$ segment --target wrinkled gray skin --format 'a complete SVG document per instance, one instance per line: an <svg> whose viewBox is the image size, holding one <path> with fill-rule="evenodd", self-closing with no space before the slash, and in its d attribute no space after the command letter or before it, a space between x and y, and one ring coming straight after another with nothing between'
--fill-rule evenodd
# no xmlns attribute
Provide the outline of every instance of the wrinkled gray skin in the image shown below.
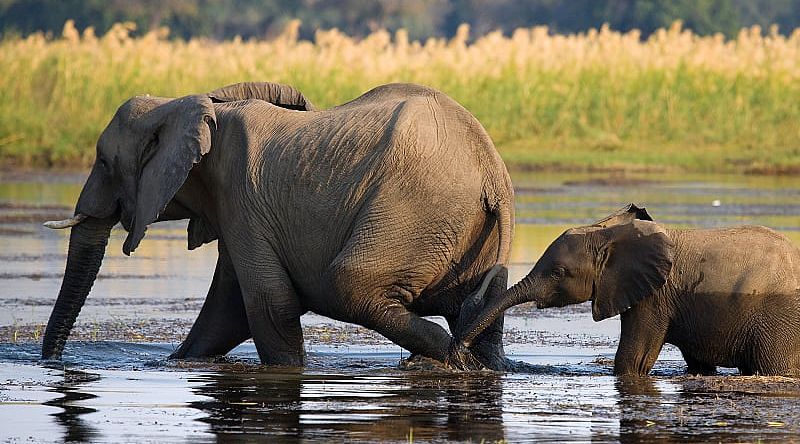
<svg viewBox="0 0 800 444"><path fill-rule="evenodd" d="M303 365L304 355L300 316L308 311L371 328L412 352L443 361L452 340L446 330L420 316L441 315L455 328L465 296L477 288L488 269L507 260L513 224L513 189L507 171L484 129L465 109L439 91L417 85L395 84L378 87L349 103L324 111L315 110L302 94L289 86L265 83L235 84L207 94L174 99L136 96L121 106L98 140L96 161L74 211L89 217L72 228L64 281L44 335L42 357L59 359L66 340L100 266L111 227L119 220L129 233L122 249L127 255L137 247L150 223L164 220L187 219L189 249L218 239L219 259L202 312L173 358L198 358L224 354L251 336L264 364ZM503 367L502 319L498 319L471 349L482 364L493 369ZM491 287L496 296L506 287L501 273Z"/></svg>
<svg viewBox="0 0 800 444"><path fill-rule="evenodd" d="M717 366L738 368L742 374L780 375L800 373L800 250L785 237L765 227L755 226L694 230L668 229L652 221L644 209L630 206L593 225L568 230L551 244L529 274L499 298L489 301L480 314L464 330L453 349L455 355L506 309L517 304L534 301L540 309L592 301L593 318L598 321L621 313L621 332L614 370L616 375L647 375L652 368L664 343L670 343L680 348L691 374L714 374Z"/></svg>

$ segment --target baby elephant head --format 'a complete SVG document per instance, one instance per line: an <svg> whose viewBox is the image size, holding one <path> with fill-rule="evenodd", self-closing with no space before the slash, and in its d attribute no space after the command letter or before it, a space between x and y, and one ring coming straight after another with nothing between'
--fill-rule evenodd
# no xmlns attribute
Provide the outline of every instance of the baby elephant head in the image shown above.
<svg viewBox="0 0 800 444"><path fill-rule="evenodd" d="M489 306L485 307L481 313L464 331L462 342L468 344L487 326L511 306L533 301L540 308L565 306L591 300L594 321L599 321L623 312L664 285L673 263L674 247L664 228L652 221L644 209L631 205L591 225L567 230L550 245L528 275Z"/></svg>
<svg viewBox="0 0 800 444"><path fill-rule="evenodd" d="M522 283L526 301L535 301L538 308L561 307L591 300L594 321L599 321L623 312L664 285L672 265L672 243L662 227L651 221L633 220L627 223L607 227L593 226L569 229L551 244Z"/></svg>

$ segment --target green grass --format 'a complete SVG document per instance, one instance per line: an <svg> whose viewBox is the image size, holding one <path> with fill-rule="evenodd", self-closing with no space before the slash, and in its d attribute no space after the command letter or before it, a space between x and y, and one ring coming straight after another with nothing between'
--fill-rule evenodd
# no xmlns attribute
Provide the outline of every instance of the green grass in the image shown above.
<svg viewBox="0 0 800 444"><path fill-rule="evenodd" d="M487 129L511 168L659 170L671 171L785 173L800 172L800 97L798 37L737 41L733 49L683 32L670 30L666 43L629 41L623 35L607 31L596 36L576 36L572 42L558 36L540 36L522 44L510 38L488 37L466 47L438 40L434 45L402 47L380 32L360 42L335 34L322 34L317 43L288 41L262 42L175 42L153 35L133 40L120 27L101 38L79 38L68 28L63 38L51 40L38 36L0 41L0 167L85 167L93 161L95 140L120 104L130 96L145 93L172 97L201 92L239 81L271 81L289 83L299 88L318 106L327 107L342 103L379 84L397 81L419 82L441 89L471 110ZM750 63L746 58L779 48L781 56ZM693 61L695 54L705 52L706 60L723 60L721 66ZM658 48L672 45L682 50L674 57ZM558 48L553 55L541 55L547 45Z"/></svg>

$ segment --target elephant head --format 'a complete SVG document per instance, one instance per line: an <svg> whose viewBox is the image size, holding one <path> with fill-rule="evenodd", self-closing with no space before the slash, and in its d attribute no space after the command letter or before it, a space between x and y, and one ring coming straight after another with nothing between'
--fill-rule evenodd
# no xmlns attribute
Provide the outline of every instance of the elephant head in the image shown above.
<svg viewBox="0 0 800 444"><path fill-rule="evenodd" d="M241 83L216 90L206 95L197 95L174 99L145 96L133 97L121 106L98 139L94 164L78 199L73 218L45 223L50 228L72 228L65 272L60 291L49 320L43 340L42 355L44 359L59 359L67 337L92 286L100 267L112 226L120 222L128 234L123 245L124 254L129 255L139 245L149 224L159 219L189 175L190 171L212 148L212 136L217 127L214 103L251 99L266 100L286 108L310 110L312 106L300 92L288 86L268 83ZM197 230L190 221L189 244L197 246L191 231ZM198 236L206 241L216 237L213 233Z"/></svg>
<svg viewBox="0 0 800 444"><path fill-rule="evenodd" d="M550 245L528 274L499 298L487 305L469 325L463 329L462 344L469 346L476 336L508 308L526 302L535 302L538 308L558 307L592 301L593 320L599 321L623 312L664 285L672 267L674 251L672 242L663 228L652 220L644 209L632 204L592 225L567 230Z"/></svg>

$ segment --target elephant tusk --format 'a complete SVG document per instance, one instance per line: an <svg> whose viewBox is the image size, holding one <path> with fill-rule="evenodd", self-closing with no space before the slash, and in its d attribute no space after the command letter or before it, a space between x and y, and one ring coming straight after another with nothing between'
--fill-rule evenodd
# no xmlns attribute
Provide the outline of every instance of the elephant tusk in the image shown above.
<svg viewBox="0 0 800 444"><path fill-rule="evenodd" d="M48 221L43 223L43 227L44 226L51 229L62 229L72 227L79 224L87 218L87 216L79 213L70 218L62 220L54 221Z"/></svg>

